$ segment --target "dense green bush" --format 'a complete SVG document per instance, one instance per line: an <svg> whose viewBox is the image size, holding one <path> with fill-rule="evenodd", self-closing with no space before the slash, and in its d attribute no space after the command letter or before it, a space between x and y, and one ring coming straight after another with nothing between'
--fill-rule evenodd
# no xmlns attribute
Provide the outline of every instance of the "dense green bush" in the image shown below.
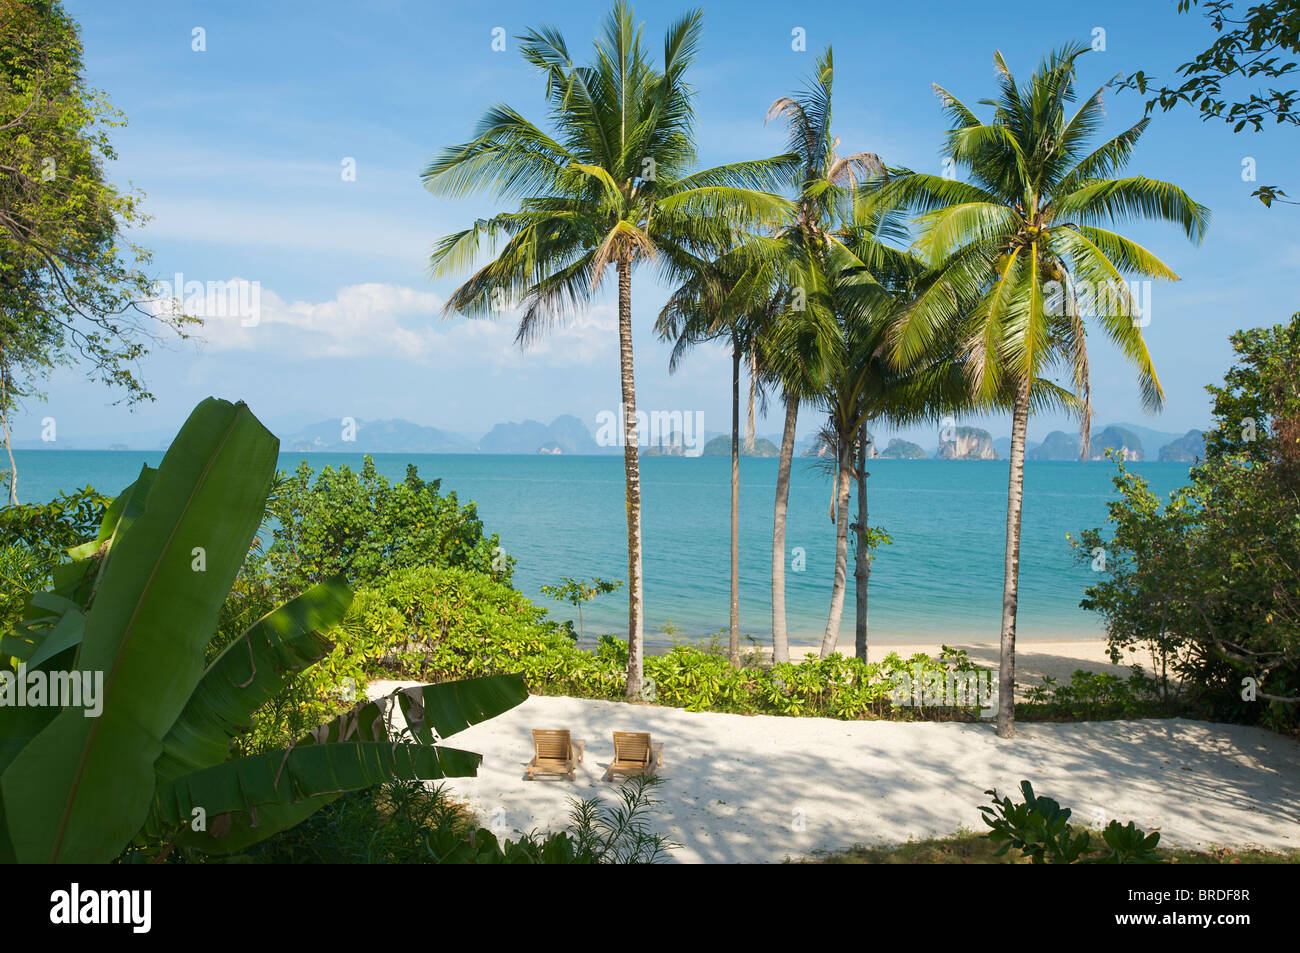
<svg viewBox="0 0 1300 953"><path fill-rule="evenodd" d="M1183 695L1197 710L1216 718L1259 722L1279 729L1300 725L1300 317L1298 313L1288 324L1239 332L1230 338L1238 359L1221 385L1208 388L1214 399L1214 425L1206 436L1207 459L1191 470L1189 484L1174 491L1164 506L1142 478L1120 463L1114 482L1120 495L1109 507L1110 527L1084 531L1077 542L1080 558L1093 561L1102 553L1102 581L1087 589L1083 607L1100 613L1106 621L1112 656L1117 662L1123 653L1149 652L1165 696Z"/></svg>
<svg viewBox="0 0 1300 953"><path fill-rule="evenodd" d="M265 569L276 592L298 591L325 578L342 573L354 589L373 585L393 571L417 566L464 567L509 582L515 561L501 549L497 535L486 536L473 503L461 505L454 492L440 494L440 481L421 480L414 465L408 465L405 479L393 485L379 473L368 455L360 471L354 474L349 467L325 467L313 480L313 468L304 461L292 475L280 475L267 509L271 541L265 553Z"/></svg>
<svg viewBox="0 0 1300 953"><path fill-rule="evenodd" d="M88 486L71 494L62 493L50 503L0 506L0 633L7 633L21 617L23 605L31 594L46 589L55 566L64 560L68 549L94 538L110 500Z"/></svg>
<svg viewBox="0 0 1300 953"><path fill-rule="evenodd" d="M459 568L418 567L396 572L375 587L359 592L337 633L338 647L311 671L308 684L315 697L327 698L342 686L358 686L375 677L436 681L507 672L521 673L533 693L611 699L623 698L627 644L607 635L601 638L594 653L575 646L569 627L556 622L516 590L479 573ZM895 654L876 664L836 655L773 666L760 665L754 655L736 669L722 653L681 645L666 653L645 658L646 673L656 703L695 710L856 718L881 717L975 719L976 708L894 707L889 696L895 674L919 666L924 672L974 671L964 653L948 652L941 661L920 654L905 660Z"/></svg>
<svg viewBox="0 0 1300 953"><path fill-rule="evenodd" d="M1147 674L1140 666L1134 665L1126 679L1114 674L1075 670L1068 684L1059 684L1053 676L1044 676L1040 684L1027 689L1025 693L1026 704L1018 706L1017 716L1030 720L1105 720L1110 719L1169 716L1194 713L1179 694L1170 691L1167 682Z"/></svg>

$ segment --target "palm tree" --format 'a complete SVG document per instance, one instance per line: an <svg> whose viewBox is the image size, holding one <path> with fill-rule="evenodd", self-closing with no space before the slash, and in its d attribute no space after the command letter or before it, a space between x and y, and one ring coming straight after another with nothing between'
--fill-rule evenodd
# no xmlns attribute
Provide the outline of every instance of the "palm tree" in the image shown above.
<svg viewBox="0 0 1300 953"><path fill-rule="evenodd" d="M890 182L891 200L919 210L917 250L935 269L899 324L895 342L896 360L907 364L926 352L934 338L961 324L974 394L984 397L1008 389L1014 394L1008 492L997 734L1014 736L1014 655L1024 457L1028 418L1041 375L1053 367L1068 367L1081 400L1081 443L1086 457L1091 414L1084 317L1092 317L1136 369L1146 409L1158 410L1164 396L1141 330L1141 318L1124 275L1177 281L1175 273L1146 248L1102 225L1138 218L1174 222L1193 242L1202 240L1210 213L1173 184L1144 177L1112 177L1124 167L1147 124L1146 118L1091 150L1088 142L1103 120L1102 87L1071 111L1066 108L1076 100L1076 60L1088 47L1070 46L1047 56L1024 89L1017 85L1000 52L995 58L1000 90L987 124L948 91L935 87L955 127L948 133L945 152L969 176L969 182L922 174L905 175Z"/></svg>
<svg viewBox="0 0 1300 953"><path fill-rule="evenodd" d="M893 252L881 242L886 224L868 202L858 205L872 210L870 224L860 220L840 234L844 240L827 259L827 309L837 317L841 334L840 345L818 402L828 415L822 436L835 452L832 466L835 482L831 515L837 530L831 602L820 654L824 658L836 651L847 581L849 510L852 481L857 478L859 495L857 591L858 603L855 652L866 660L866 616L871 528L866 523L865 446L869 425L880 420L903 426L970 409L974 404L961 351L954 340L932 347L902 368L892 359L891 336L898 312L906 304L908 285L919 269L905 253Z"/></svg>
<svg viewBox="0 0 1300 953"><path fill-rule="evenodd" d="M729 656L733 666L739 666L739 514L740 382L742 361L754 353L757 333L763 316L773 308L773 301L763 293L770 284L771 266L746 260L747 249L742 246L713 260L699 259L690 269L689 276L672 294L661 311L656 327L662 339L675 341L670 361L670 371L675 371L690 348L704 341L724 339L730 344L732 368L731 383L731 560L729 632Z"/></svg>
<svg viewBox="0 0 1300 953"><path fill-rule="evenodd" d="M643 629L640 488L631 317L631 272L637 265L654 258L669 276L698 250L726 245L735 224L779 215L787 202L764 189L775 188L791 162L788 157L739 163L694 172L692 93L685 76L698 48L702 14L695 10L674 23L665 34L663 67L652 67L630 6L619 0L606 18L590 66L575 66L563 36L552 27L529 31L519 38L523 57L545 75L545 94L555 135L548 134L508 105L492 106L482 118L472 141L445 149L423 172L425 185L436 194L457 197L484 190L520 201L516 211L501 213L438 241L430 261L435 277L470 265L485 244L491 258L449 297L446 311L470 314L501 313L517 301L522 309L517 339L526 344L597 293L610 266L617 274L628 547L629 643L627 695L641 695Z"/></svg>
<svg viewBox="0 0 1300 953"><path fill-rule="evenodd" d="M793 218L775 234L788 265L782 283L786 304L759 353L768 357L764 364L780 384L784 406L784 422L774 507L772 561L773 661L789 661L788 635L785 605L785 552L789 489L799 405L821 390L823 369L836 341L835 319L813 303L819 299L818 264L837 241L829 232L843 219L845 208L858 183L882 171L883 165L874 153L835 154L840 141L832 135L831 112L834 72L832 50L830 46L817 60L811 81L796 96L779 98L771 105L766 119L784 118L789 132L789 152L799 159L793 186L797 194Z"/></svg>

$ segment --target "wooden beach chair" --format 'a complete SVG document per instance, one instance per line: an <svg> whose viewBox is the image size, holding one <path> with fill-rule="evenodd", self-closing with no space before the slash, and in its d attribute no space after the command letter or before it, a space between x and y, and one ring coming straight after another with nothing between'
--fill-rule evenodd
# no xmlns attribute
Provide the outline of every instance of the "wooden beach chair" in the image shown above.
<svg viewBox="0 0 1300 953"><path fill-rule="evenodd" d="M535 729L532 732L536 756L526 766L526 779L533 780L538 773L554 775L567 775L570 781L574 780L576 765L582 762L585 745L584 741L571 739L569 730Z"/></svg>
<svg viewBox="0 0 1300 953"><path fill-rule="evenodd" d="M613 775L632 776L654 776L658 768L662 766L662 743L653 743L650 732L624 732L614 731L613 736L615 755L602 780L609 780Z"/></svg>

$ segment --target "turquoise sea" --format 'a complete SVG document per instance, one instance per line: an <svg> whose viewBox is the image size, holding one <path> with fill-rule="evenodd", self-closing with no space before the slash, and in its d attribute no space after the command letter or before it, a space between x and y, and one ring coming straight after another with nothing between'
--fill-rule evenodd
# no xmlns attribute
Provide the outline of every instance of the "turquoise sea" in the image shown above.
<svg viewBox="0 0 1300 953"><path fill-rule="evenodd" d="M870 633L873 640L996 639L999 632L1007 475L1007 462L873 460L869 468L870 524L884 527L895 541L878 552L870 582ZM626 579L622 457L376 454L376 466L391 479L401 479L408 459L464 501L476 501L481 519L517 562L515 585L561 618L577 617L540 594L539 587L564 575ZM643 523L647 643L661 646L669 641L657 628L671 621L684 637L706 637L727 627L729 597L729 458L642 457ZM1087 564L1076 561L1064 534L1104 524L1114 467L1108 462L1026 463L1019 631L1025 639L1097 635L1101 630L1096 616L1077 608L1084 589L1095 577ZM834 528L829 517L831 479L810 460L795 460L786 545L805 550L805 571L787 570L787 606L792 643L818 644L825 625L833 570ZM741 468L741 633L764 643L770 636L770 554L776 459L744 459ZM45 500L88 483L110 495L131 482L142 463L158 464L161 451L16 451L22 501ZM600 632L626 634L626 598L621 592L590 603L584 612L588 640ZM1145 463L1134 466L1162 496L1187 479L1187 464ZM361 454L309 454L313 467L361 464ZM853 640L853 587L851 575L839 643L850 650ZM304 455L281 454L280 468L292 471Z"/></svg>

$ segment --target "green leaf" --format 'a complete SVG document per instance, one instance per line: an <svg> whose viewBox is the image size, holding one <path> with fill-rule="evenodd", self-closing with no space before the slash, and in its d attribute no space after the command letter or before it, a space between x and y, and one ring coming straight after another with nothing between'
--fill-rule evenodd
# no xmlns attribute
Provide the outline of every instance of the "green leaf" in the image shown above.
<svg viewBox="0 0 1300 953"><path fill-rule="evenodd" d="M363 789L390 779L421 780L474 776L482 756L457 749L417 744L396 744L384 742L309 744L224 763L161 785L147 829L152 834L183 828L176 841L218 854L234 851L294 825L343 793ZM206 814L207 831L195 831L191 828L197 808Z"/></svg>
<svg viewBox="0 0 1300 953"><path fill-rule="evenodd" d="M133 522L115 530L76 662L77 670L104 675L103 714L89 719L81 709L61 711L10 763L0 778L6 816L23 820L7 826L19 862L106 862L115 857L145 821L154 790L154 767L164 739L203 675L203 647L214 629L218 613L259 524L274 474L278 440L256 420L246 406L210 398L196 408L169 449ZM204 548L206 572L192 569L193 548ZM134 503L134 494L123 511L124 521Z"/></svg>
<svg viewBox="0 0 1300 953"><path fill-rule="evenodd" d="M223 650L209 666L182 713L163 740L163 753L155 766L159 783L226 761L232 736L252 725L252 715L287 683L291 676L326 656L334 646L323 634L338 624L352 601L352 594L340 576L315 586L262 618Z"/></svg>

